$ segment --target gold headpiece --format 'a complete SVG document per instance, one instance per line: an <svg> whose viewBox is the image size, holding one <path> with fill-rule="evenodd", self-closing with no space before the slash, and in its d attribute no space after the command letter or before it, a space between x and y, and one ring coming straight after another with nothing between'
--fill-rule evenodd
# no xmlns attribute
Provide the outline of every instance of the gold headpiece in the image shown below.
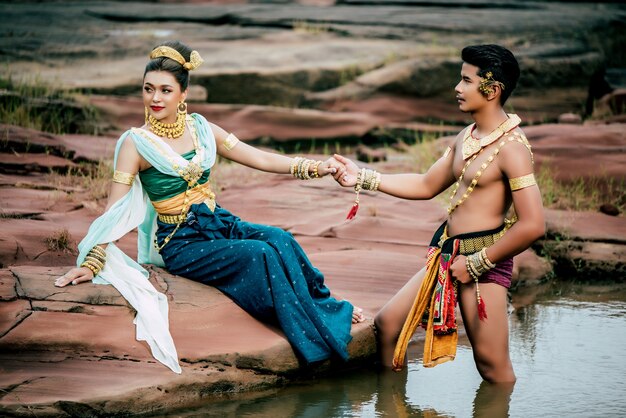
<svg viewBox="0 0 626 418"><path fill-rule="evenodd" d="M490 71L486 73L484 78L482 77L478 88L480 92L486 96L494 92L493 85L499 85L502 91L506 88L502 82L493 79L493 73Z"/></svg>
<svg viewBox="0 0 626 418"><path fill-rule="evenodd" d="M166 57L171 59L177 62L183 66L186 70L190 71L194 70L200 66L204 62L200 55L196 50L192 51L190 56L190 60L188 63L178 51L171 47L167 46L158 46L152 50L149 56L151 60L152 59L162 57Z"/></svg>

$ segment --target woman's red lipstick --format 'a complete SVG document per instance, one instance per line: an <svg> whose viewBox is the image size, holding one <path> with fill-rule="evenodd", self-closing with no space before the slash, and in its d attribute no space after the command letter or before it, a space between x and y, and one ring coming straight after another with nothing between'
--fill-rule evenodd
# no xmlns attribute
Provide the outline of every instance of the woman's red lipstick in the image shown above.
<svg viewBox="0 0 626 418"><path fill-rule="evenodd" d="M150 106L153 111L159 111L163 109L164 109L164 107L158 106Z"/></svg>

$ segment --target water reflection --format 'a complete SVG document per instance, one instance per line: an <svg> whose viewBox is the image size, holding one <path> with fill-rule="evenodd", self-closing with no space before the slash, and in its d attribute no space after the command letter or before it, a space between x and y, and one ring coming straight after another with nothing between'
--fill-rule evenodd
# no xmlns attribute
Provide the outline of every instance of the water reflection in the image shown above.
<svg viewBox="0 0 626 418"><path fill-rule="evenodd" d="M492 384L482 381L476 392L473 405L473 418L484 418L509 417L509 406L515 383L506 383Z"/></svg>
<svg viewBox="0 0 626 418"><path fill-rule="evenodd" d="M420 359L423 346L414 343L409 346L409 361L407 369L402 373L382 372L372 369L359 370L262 393L247 393L235 399L211 403L201 408L166 415L180 417L266 417L270 418L293 417L299 418L340 417L482 417L571 416L626 416L626 383L622 377L626 372L626 335L623 331L626 321L626 285L614 287L609 293L604 289L558 284L558 297L549 292L536 298L534 303L518 306L511 316L511 356L518 379L517 385L505 384L492 385L482 381L475 368L471 349L462 339L455 360L430 369L423 368Z"/></svg>

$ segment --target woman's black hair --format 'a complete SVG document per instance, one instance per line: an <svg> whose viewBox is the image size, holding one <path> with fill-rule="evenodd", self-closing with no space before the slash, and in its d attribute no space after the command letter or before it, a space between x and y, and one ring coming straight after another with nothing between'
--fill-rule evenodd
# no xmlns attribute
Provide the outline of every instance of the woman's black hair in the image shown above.
<svg viewBox="0 0 626 418"><path fill-rule="evenodd" d="M494 80L503 83L505 87L502 91L499 102L503 105L515 88L520 76L520 69L517 61L511 51L499 45L490 44L488 45L475 45L466 47L462 50L461 55L463 61L479 68L478 75L484 78L487 72L492 72Z"/></svg>
<svg viewBox="0 0 626 418"><path fill-rule="evenodd" d="M185 91L189 84L189 71L183 67L180 63L167 57L158 57L149 61L145 68L144 79L147 72L154 71L166 71L170 73L174 76L181 88L181 91ZM192 50L186 45L178 41L166 41L156 46L167 46L172 48L179 52L187 62L189 62Z"/></svg>

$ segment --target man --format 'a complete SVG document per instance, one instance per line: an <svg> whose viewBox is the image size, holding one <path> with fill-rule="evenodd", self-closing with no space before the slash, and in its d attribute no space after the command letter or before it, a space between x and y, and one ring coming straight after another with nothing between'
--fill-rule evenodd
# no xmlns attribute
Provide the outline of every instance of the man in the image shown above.
<svg viewBox="0 0 626 418"><path fill-rule="evenodd" d="M528 142L519 127L520 119L515 115L506 113L502 107L516 86L520 73L519 66L511 51L497 45L480 45L463 48L461 78L455 89L459 110L471 115L475 123L462 130L444 154L425 174L381 174L372 170L360 169L351 161L339 155L334 157L345 166L334 177L342 186L355 186L357 200L351 215L358 209L358 193L361 189L375 190L406 199L431 199L453 185L448 218L435 234L429 249L427 266L415 275L378 313L375 320L382 363L397 370L402 368L409 339L419 324L426 328L424 366L430 367L455 358L457 338L455 306L458 299L465 328L472 347L477 368L483 379L492 382L515 382L515 376L509 356L507 294L513 268L512 257L528 248L532 242L543 235L545 227L540 193L533 176L533 161ZM507 220L506 215L512 203L518 220Z"/></svg>

